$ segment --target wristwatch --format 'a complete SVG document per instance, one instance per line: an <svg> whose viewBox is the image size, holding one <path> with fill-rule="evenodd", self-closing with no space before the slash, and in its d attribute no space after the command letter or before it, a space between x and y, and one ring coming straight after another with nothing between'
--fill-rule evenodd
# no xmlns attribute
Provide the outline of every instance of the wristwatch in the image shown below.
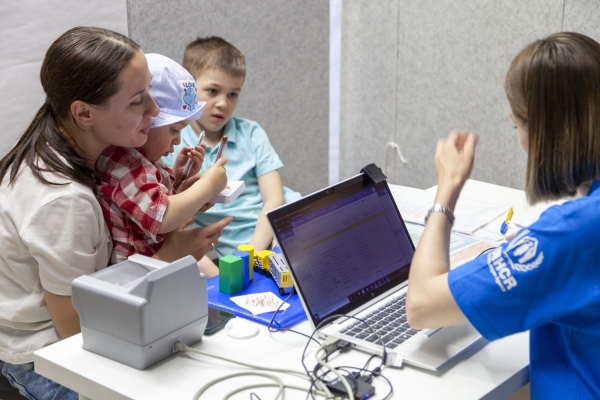
<svg viewBox="0 0 600 400"><path fill-rule="evenodd" d="M441 204L437 203L435 203L428 211L425 217L425 224L427 221L432 212L440 212L445 214L452 226L455 218L453 213L451 209Z"/></svg>

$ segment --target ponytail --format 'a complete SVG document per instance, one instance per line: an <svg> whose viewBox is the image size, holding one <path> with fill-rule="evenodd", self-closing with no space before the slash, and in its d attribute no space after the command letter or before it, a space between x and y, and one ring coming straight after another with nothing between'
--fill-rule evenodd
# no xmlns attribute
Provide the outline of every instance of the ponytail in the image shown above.
<svg viewBox="0 0 600 400"><path fill-rule="evenodd" d="M50 172L89 187L95 192L95 175L87 160L80 156L61 132L58 120L55 116L51 104L46 102L39 109L29 126L21 136L16 144L0 162L0 185L8 173L9 185L14 182L23 164L27 165L35 177L41 182L48 185L65 185L50 181L44 177L43 172Z"/></svg>
<svg viewBox="0 0 600 400"><path fill-rule="evenodd" d="M120 88L119 75L140 48L135 42L123 35L106 29L91 27L76 27L67 31L52 43L45 56L40 73L40 80L47 97L45 103L40 108L29 126L6 156L0 160L0 185L9 173L9 184L13 184L24 163L29 168L38 181L48 185L58 185L44 177L48 172L82 184L89 187L95 192L95 173L89 159L85 159L85 151L76 148L75 141L69 138L69 133L61 123L73 118L70 108L74 101L80 100L92 105L105 105Z"/></svg>

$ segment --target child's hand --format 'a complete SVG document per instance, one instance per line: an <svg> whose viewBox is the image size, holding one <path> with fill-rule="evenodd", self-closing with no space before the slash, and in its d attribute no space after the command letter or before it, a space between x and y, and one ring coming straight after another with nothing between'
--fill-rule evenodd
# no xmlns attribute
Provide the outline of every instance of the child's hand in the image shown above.
<svg viewBox="0 0 600 400"><path fill-rule="evenodd" d="M182 176L186 165L190 158L193 162L187 177L195 176L199 171L202 165L204 159L206 146L205 144L200 145L202 146L197 146L194 148L188 146L184 146L180 151L177 156L173 165L173 170L176 176Z"/></svg>
<svg viewBox="0 0 600 400"><path fill-rule="evenodd" d="M208 180L212 183L213 189L213 196L216 195L226 188L227 180L226 171L224 167L227 161L224 157L220 157L215 163L215 164L204 171L201 176L201 181Z"/></svg>

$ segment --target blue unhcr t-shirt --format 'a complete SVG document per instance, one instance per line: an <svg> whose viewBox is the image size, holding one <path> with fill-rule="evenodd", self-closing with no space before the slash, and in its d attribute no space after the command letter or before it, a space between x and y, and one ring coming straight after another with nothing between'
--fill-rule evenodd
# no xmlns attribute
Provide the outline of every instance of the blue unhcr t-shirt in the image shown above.
<svg viewBox="0 0 600 400"><path fill-rule="evenodd" d="M233 202L225 204L216 204L209 210L195 214L195 223L199 226L205 226L228 216L234 216L233 222L224 229L216 248L217 255L220 257L231 254L237 250L237 245L249 242L253 234L263 203L258 183L258 177L272 171L280 169L283 165L269 141L266 133L256 122L242 118L232 117L225 126L224 135L228 136L228 142L224 151L223 156L228 160L226 167L228 181L244 181L246 189ZM171 166L183 145L194 146L199 138L189 125L181 131L181 142L169 156L163 158L166 164ZM212 148L207 146L204 160L200 173L213 165L218 151L218 146ZM300 194L284 187L285 203L301 198Z"/></svg>
<svg viewBox="0 0 600 400"><path fill-rule="evenodd" d="M463 313L479 332L488 340L498 339L515 333L530 330L530 370L532 399L600 399L600 181L595 181L586 196L548 209L529 227L519 232L516 237L491 252L449 272L448 279L452 294Z"/></svg>

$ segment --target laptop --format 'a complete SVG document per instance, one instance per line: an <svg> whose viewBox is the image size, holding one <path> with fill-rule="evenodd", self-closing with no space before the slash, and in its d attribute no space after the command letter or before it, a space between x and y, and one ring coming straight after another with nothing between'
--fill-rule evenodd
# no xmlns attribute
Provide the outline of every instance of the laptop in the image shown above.
<svg viewBox="0 0 600 400"><path fill-rule="evenodd" d="M384 342L387 355L399 356L405 363L431 370L439 370L481 339L481 335L468 323L438 329L417 331L410 328L406 322L404 302L411 263L415 249L406 227L385 180L376 183L366 174L362 173L351 178L268 212L267 217L284 256L302 305L313 328L320 327L319 336L340 338L349 342L358 349L374 354L382 355ZM370 327L352 317L356 317L368 323Z"/></svg>

